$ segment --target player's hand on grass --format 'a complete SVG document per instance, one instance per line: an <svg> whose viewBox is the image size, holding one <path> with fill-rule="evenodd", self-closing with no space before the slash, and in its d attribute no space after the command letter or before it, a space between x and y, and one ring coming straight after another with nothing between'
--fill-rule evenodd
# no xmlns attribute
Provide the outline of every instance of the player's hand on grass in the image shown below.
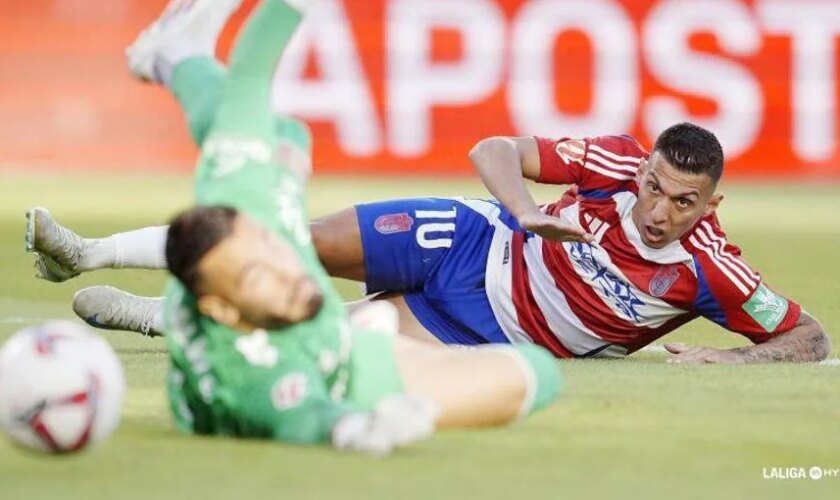
<svg viewBox="0 0 840 500"><path fill-rule="evenodd" d="M563 242L570 241L588 243L593 240L593 236L582 229L564 223L561 219L544 213L538 210L534 210L526 213L518 217L518 223L524 229L532 232L546 239Z"/></svg>
<svg viewBox="0 0 840 500"><path fill-rule="evenodd" d="M705 347L695 346L690 346L680 343L669 343L664 346L666 350L674 355L667 359L667 363L690 364L741 364L746 362L739 353L728 350L723 350Z"/></svg>
<svg viewBox="0 0 840 500"><path fill-rule="evenodd" d="M407 395L394 395L383 399L372 412L350 414L342 418L333 429L332 440L334 446L340 450L365 452L380 457L388 455L396 448L406 446L430 437L434 434L436 420L439 412L435 404L427 400Z"/></svg>

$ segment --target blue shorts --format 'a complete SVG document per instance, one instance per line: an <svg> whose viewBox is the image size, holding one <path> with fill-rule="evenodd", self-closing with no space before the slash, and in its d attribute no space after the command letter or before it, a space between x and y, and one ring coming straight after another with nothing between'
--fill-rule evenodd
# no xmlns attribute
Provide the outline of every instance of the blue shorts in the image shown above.
<svg viewBox="0 0 840 500"><path fill-rule="evenodd" d="M402 293L408 306L423 326L444 343L468 345L509 342L495 318L485 291L485 272L487 259L495 228L486 212L494 212L496 219L510 226L515 224L511 215L495 201L463 200L448 198L412 198L357 205L356 209L363 246L368 293L391 292Z"/></svg>

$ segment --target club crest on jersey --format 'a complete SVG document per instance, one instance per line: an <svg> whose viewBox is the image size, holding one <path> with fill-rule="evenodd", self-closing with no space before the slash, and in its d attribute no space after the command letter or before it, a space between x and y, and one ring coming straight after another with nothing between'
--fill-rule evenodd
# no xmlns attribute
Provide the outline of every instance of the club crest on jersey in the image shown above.
<svg viewBox="0 0 840 500"><path fill-rule="evenodd" d="M583 166L586 147L585 141L573 139L568 139L558 143L555 150L558 155L567 163L575 162Z"/></svg>
<svg viewBox="0 0 840 500"><path fill-rule="evenodd" d="M287 410L299 406L305 398L308 388L307 377L302 373L296 372L287 375L279 379L274 385L271 390L271 397L273 406L279 410Z"/></svg>
<svg viewBox="0 0 840 500"><path fill-rule="evenodd" d="M657 297L662 297L667 293L679 277L679 269L677 265L670 265L666 266L661 266L654 275L649 284L649 290L652 296Z"/></svg>
<svg viewBox="0 0 840 500"><path fill-rule="evenodd" d="M375 229L380 233L384 235L407 232L411 230L414 222L413 218L407 213L398 213L379 216L374 223Z"/></svg>

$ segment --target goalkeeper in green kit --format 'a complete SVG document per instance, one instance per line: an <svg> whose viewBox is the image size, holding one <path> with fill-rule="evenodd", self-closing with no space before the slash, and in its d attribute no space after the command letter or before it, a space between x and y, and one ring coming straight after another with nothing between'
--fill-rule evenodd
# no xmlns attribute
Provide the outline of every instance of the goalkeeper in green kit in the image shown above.
<svg viewBox="0 0 840 500"><path fill-rule="evenodd" d="M238 37L227 71L212 58L217 37L240 0L173 0L160 19L148 28L128 51L129 65L135 76L168 86L184 108L194 140L202 147L195 179L195 207L173 219L166 240L167 266L175 278L167 285L164 312L167 342L173 361L167 391L178 428L189 432L272 439L296 443L330 443L337 448L381 454L430 436L436 428L499 425L514 421L553 402L561 382L552 355L533 345L459 349L422 343L396 335L396 313L387 302L374 302L348 315L312 248L304 206L304 184L309 166L310 139L306 127L293 119L274 117L269 100L274 70L309 1L305 0L265 0L257 6Z"/></svg>

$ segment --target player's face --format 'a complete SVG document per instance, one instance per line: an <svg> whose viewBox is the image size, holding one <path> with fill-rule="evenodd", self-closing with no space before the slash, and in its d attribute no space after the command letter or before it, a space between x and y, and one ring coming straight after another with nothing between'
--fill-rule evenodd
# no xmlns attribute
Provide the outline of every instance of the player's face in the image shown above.
<svg viewBox="0 0 840 500"><path fill-rule="evenodd" d="M297 254L291 246L275 234L263 228L244 215L240 215L235 219L233 232L203 257L199 264L201 280L201 295L198 300L201 311L221 323L241 329L250 330L257 328L278 328L312 318L320 309L323 301L321 293L315 281L308 276Z"/></svg>
<svg viewBox="0 0 840 500"><path fill-rule="evenodd" d="M678 239L696 223L700 218L713 212L722 200L723 195L715 193L716 186L711 177L705 174L692 174L679 171L662 159L658 153L654 153L649 160L641 162L638 176L639 196L632 214L633 220L640 233L643 243L652 248L661 248Z"/></svg>

